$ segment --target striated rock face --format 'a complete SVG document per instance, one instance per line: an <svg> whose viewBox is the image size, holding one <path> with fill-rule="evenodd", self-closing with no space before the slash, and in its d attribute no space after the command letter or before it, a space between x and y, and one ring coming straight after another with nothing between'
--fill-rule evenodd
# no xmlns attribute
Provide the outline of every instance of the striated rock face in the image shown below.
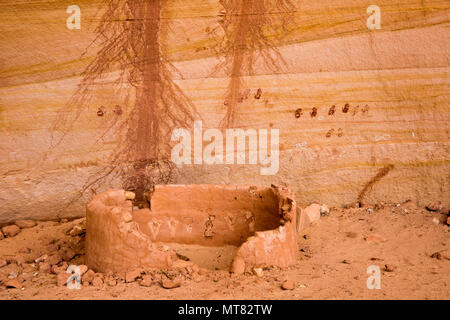
<svg viewBox="0 0 450 320"><path fill-rule="evenodd" d="M181 184L247 184L268 185L273 182L284 181L291 187L297 202L303 206L315 202L338 206L359 201L371 204L378 202L399 203L411 198L421 206L441 200L444 206L450 206L450 145L449 141L450 117L448 81L450 42L448 27L450 5L448 0L363 1L347 0L317 0L313 1L293 1L298 7L290 18L294 28L275 44L283 61L278 70L271 69L261 55L255 57L251 75L248 68L243 68L236 108L236 128L278 128L280 132L280 169L275 176L260 176L258 166L185 165L173 182ZM130 116L131 103L117 94L133 90L125 86L122 91L112 85L118 70L112 70L92 92L93 96L85 109L68 105L82 78L82 73L101 48L94 40L99 11L106 1L81 1L81 30L69 30L66 26L66 1L2 1L1 19L3 36L0 40L0 59L3 63L0 80L0 224L26 219L42 220L83 216L86 204L95 193L99 194L107 188L121 188L121 184L109 182L92 191L88 188L82 197L74 201L89 179L105 165L109 155L117 149L118 139L127 132L116 132L116 121ZM218 13L224 9L219 0L164 1L161 59L170 61L179 71L169 75L204 119L204 128L218 128L226 113L230 88L230 68L218 68L224 59L217 49L225 41ZM367 6L377 4L381 11L381 30L367 29ZM68 123L66 132L51 132L61 112L68 117L77 115L77 121ZM136 22L117 20L117 24L131 28ZM64 142L55 146L58 140L64 133ZM249 61L244 51L240 60Z"/></svg>
<svg viewBox="0 0 450 320"><path fill-rule="evenodd" d="M189 245L220 246L230 245L239 246L231 266L231 271L238 273L249 272L255 267L275 266L286 267L295 263L297 251L296 220L296 204L288 188L275 186L268 188L259 188L252 186L196 185L167 185L156 187L151 199L151 209L133 210L132 202L127 199L126 192L122 190L111 190L96 196L87 206L86 254L88 267L101 272L122 272L144 267L170 268L178 258L176 253L166 245L170 242Z"/></svg>

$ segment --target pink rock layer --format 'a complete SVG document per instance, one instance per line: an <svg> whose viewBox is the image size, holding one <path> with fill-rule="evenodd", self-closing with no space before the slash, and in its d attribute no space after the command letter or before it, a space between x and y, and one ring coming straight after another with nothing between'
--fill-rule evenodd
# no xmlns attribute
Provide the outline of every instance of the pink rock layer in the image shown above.
<svg viewBox="0 0 450 320"><path fill-rule="evenodd" d="M207 246L235 245L239 247L232 263L230 271L237 273L249 272L252 268L271 266L285 267L295 264L297 251L296 214L296 203L289 189L273 185L269 188L260 188L253 186L208 185L162 185L156 187L151 199L151 209L133 210L132 202L128 200L124 190L110 190L94 197L87 207L87 219L86 244L87 264L90 268L102 272L123 272L137 267L160 268L170 268L177 259L177 254L163 243L191 244Z"/></svg>

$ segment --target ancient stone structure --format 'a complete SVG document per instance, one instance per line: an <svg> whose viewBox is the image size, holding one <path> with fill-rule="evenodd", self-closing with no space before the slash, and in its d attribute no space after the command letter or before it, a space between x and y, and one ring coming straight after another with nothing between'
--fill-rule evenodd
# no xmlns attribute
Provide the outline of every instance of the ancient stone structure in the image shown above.
<svg viewBox="0 0 450 320"><path fill-rule="evenodd" d="M161 268L170 268L178 258L175 251L167 247L167 243L194 244L208 246L234 245L239 247L231 265L231 271L238 273L249 271L254 267L276 266L286 267L295 263L297 250L296 221L296 203L288 188L276 186L268 188L259 188L251 186L199 185L166 185L156 187L151 199L151 208L133 209L132 199L134 194L121 190L111 190L96 196L87 206L87 224L86 243L87 265L94 270L104 272L110 271L119 272L130 270L138 267Z"/></svg>

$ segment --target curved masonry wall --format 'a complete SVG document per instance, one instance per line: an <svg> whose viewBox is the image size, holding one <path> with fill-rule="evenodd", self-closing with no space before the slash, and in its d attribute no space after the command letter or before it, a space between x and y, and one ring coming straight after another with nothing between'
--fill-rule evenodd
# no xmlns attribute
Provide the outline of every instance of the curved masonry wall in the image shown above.
<svg viewBox="0 0 450 320"><path fill-rule="evenodd" d="M164 243L194 244L206 246L219 246L230 245L239 246L231 266L231 272L242 273L254 267L274 266L286 267L295 263L297 250L296 221L296 203L288 188L273 185L269 188L259 188L251 186L199 185L165 185L156 187L151 199L151 209L133 210L132 199L133 195L123 190L111 190L96 196L87 206L87 224L86 243L87 265L91 268L103 272L113 271L118 272L130 270L137 267L162 268L170 268L177 259L177 254Z"/></svg>

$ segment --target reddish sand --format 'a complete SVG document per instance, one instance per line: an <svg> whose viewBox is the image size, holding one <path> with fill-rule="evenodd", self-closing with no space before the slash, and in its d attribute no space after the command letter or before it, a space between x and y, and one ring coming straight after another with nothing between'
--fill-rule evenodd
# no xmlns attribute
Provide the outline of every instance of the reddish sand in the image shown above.
<svg viewBox="0 0 450 320"><path fill-rule="evenodd" d="M106 283L99 287L82 285L80 291L56 286L56 275L39 271L32 266L33 260L44 254L49 254L58 250L62 254L70 245L78 255L67 264L82 264L84 260L83 236L72 237L64 233L75 225L80 225L80 220L62 223L52 222L39 222L35 228L23 229L16 237L0 240L0 262L4 259L11 263L0 268L0 299L450 299L450 227L442 223L444 215L406 203L399 206L387 205L382 209L372 211L372 208L332 209L330 214L303 232L299 239L298 265L284 270L274 268L262 271L262 276L252 275L233 275L225 270L210 270L215 267L223 268L230 259L227 255L233 248L223 249L219 252L201 247L179 248L181 254L209 269L200 269L200 273L183 269L175 270L146 270L153 282L148 288L139 284L140 280L125 284L120 274L117 285L111 287ZM370 264L381 267L381 290L368 290L366 283L369 276L366 272ZM23 289L7 289L2 283L12 273L18 273L18 278L22 283ZM178 277L183 279L181 286L173 289L164 289L161 285L162 279ZM294 290L284 290L280 287L287 278L295 283ZM214 258L220 263L214 265Z"/></svg>

